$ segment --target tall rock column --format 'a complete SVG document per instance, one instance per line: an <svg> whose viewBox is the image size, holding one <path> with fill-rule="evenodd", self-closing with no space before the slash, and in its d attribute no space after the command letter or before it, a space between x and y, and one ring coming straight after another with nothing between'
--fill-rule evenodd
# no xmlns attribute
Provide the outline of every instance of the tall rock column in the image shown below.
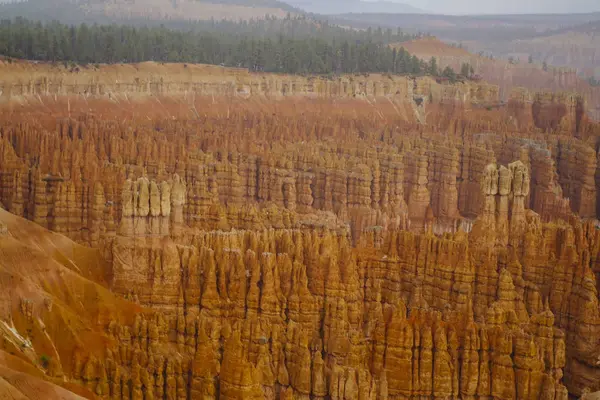
<svg viewBox="0 0 600 400"><path fill-rule="evenodd" d="M504 246L508 243L509 231L509 195L511 194L512 184L512 171L504 166L500 166L498 170L498 196L496 200L496 236L499 244Z"/></svg>
<svg viewBox="0 0 600 400"><path fill-rule="evenodd" d="M184 215L183 210L186 199L186 183L181 179L179 175L175 174L172 181L171 188L171 206L170 210L171 224L171 233L176 236L180 235L184 224Z"/></svg>
<svg viewBox="0 0 600 400"><path fill-rule="evenodd" d="M511 233L517 233L522 231L525 220L525 203L530 191L530 177L526 167L521 161L517 161L508 165L512 178L512 201L510 221Z"/></svg>
<svg viewBox="0 0 600 400"><path fill-rule="evenodd" d="M414 159L410 166L412 170L410 176L408 192L408 214L411 221L411 226L422 230L424 226L427 215L427 211L430 206L430 194L428 188L428 162L425 154L419 153Z"/></svg>

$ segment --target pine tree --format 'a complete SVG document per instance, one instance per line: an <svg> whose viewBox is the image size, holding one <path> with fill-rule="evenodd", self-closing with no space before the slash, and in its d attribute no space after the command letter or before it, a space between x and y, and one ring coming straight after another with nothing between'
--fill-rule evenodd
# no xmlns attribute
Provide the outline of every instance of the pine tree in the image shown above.
<svg viewBox="0 0 600 400"><path fill-rule="evenodd" d="M473 67L468 63L463 63L461 67L461 75L468 79L471 78L471 77L473 73Z"/></svg>
<svg viewBox="0 0 600 400"><path fill-rule="evenodd" d="M428 71L430 75L434 76L438 76L439 73L438 68L437 61L435 57L431 57L429 64Z"/></svg>
<svg viewBox="0 0 600 400"><path fill-rule="evenodd" d="M456 80L456 74L454 70L449 66L448 67L447 65L442 73L443 76L447 78L452 82L455 82Z"/></svg>
<svg viewBox="0 0 600 400"><path fill-rule="evenodd" d="M422 72L420 60L417 57L413 55L411 58L411 63L410 72L414 74L419 74Z"/></svg>

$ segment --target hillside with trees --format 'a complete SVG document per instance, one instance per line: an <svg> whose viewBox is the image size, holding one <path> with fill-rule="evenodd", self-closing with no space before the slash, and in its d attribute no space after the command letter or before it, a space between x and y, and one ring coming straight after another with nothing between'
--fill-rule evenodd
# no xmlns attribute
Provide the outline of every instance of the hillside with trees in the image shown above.
<svg viewBox="0 0 600 400"><path fill-rule="evenodd" d="M424 62L401 47L393 47L388 44L401 42L411 37L399 31L395 32L380 29L360 31L325 29L294 35L294 24L289 25L289 30L276 33L265 28L264 22L254 27L254 34L238 33L220 28L216 22L213 31L201 30L177 30L164 27L135 27L123 25L68 25L57 22L43 23L18 18L14 20L0 20L0 54L10 57L52 62L99 63L132 63L146 61L167 62L200 63L247 68L252 71L322 74L356 73L425 74L437 75L441 73L435 66L435 60ZM447 70L443 74L454 78L454 73Z"/></svg>

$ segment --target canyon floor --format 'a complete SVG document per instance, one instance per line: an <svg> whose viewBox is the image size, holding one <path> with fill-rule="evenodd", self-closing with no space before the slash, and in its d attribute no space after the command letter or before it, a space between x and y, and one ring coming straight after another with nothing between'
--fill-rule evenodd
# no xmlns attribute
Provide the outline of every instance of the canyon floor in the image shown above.
<svg viewBox="0 0 600 400"><path fill-rule="evenodd" d="M587 113L586 93L518 87L503 88L487 82L441 83L427 77L414 78L385 75L353 75L330 78L261 74L204 65L158 64L76 66L0 61L0 397L15 399L349 399L372 400L419 398L540 399L594 398L600 390L600 125Z"/></svg>

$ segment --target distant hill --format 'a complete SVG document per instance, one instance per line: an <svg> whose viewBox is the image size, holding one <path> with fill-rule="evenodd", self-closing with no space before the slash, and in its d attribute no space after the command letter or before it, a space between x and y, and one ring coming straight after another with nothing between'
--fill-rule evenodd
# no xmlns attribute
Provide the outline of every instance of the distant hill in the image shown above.
<svg viewBox="0 0 600 400"><path fill-rule="evenodd" d="M290 5L277 0L27 0L24 1L0 5L0 16L5 17L11 17L22 16L30 19L47 20L56 19L67 22L97 21L104 22L108 19L129 20L211 20L245 20L263 18L268 15L282 18L289 14L302 13Z"/></svg>
<svg viewBox="0 0 600 400"><path fill-rule="evenodd" d="M92 2L88 5L83 2L83 8L92 12L100 12L111 16L131 18L144 17L156 19L165 18L199 19L229 19L236 20L241 19L262 18L268 15L283 17L289 12L294 10L288 5L274 0L217 0L209 1L187 0L112 0Z"/></svg>
<svg viewBox="0 0 600 400"><path fill-rule="evenodd" d="M375 25L394 28L399 27L409 33L425 33L433 35L446 42L457 44L461 44L473 53L482 53L507 60L511 58L526 63L531 59L534 63L573 68L584 76L600 75L600 13L576 14L491 15L480 15L458 16L423 14L350 13L329 16L332 22L357 28L365 28Z"/></svg>
<svg viewBox="0 0 600 400"><path fill-rule="evenodd" d="M402 13L370 13L365 10L359 13L346 10L342 13L330 16L330 20L359 27L378 25L384 27L401 27L406 30L429 32L439 37L457 40L482 39L515 39L537 35L546 32L568 28L600 20L600 13L576 14L486 15L472 15L460 16L422 13L413 15Z"/></svg>
<svg viewBox="0 0 600 400"><path fill-rule="evenodd" d="M527 62L530 57L532 61L540 64L544 62L550 65L562 67L569 67L577 70L581 74L587 77L592 76L600 77L600 21L577 25L546 32L539 34L508 41L484 41L478 40L466 41L462 43L474 51L482 51L506 58L510 57Z"/></svg>
<svg viewBox="0 0 600 400"><path fill-rule="evenodd" d="M422 10L406 4L389 1L372 1L350 0L331 0L327 1L321 0L286 0L288 4L305 11L311 13L328 15L344 13L425 13Z"/></svg>

